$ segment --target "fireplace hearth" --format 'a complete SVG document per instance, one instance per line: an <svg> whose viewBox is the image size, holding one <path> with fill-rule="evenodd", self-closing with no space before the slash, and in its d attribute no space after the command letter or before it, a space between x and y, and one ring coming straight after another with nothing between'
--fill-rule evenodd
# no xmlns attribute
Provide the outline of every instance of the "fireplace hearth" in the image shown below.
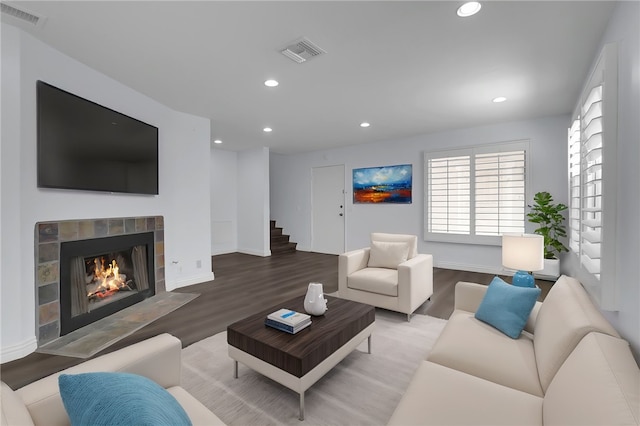
<svg viewBox="0 0 640 426"><path fill-rule="evenodd" d="M40 222L35 225L35 299L38 346L42 346L70 332L151 296L165 291L164 272L164 220L162 216L72 220L53 222Z"/></svg>

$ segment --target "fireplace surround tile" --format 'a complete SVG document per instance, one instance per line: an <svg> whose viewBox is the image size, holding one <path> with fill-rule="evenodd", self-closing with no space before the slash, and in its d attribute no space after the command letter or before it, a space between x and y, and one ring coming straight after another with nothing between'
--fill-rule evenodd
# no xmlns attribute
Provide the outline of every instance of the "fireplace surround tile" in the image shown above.
<svg viewBox="0 0 640 426"><path fill-rule="evenodd" d="M53 242L58 241L58 223L42 223L38 225L38 242L42 243L45 242Z"/></svg>
<svg viewBox="0 0 640 426"><path fill-rule="evenodd" d="M61 241L73 241L79 239L79 222L75 221L70 222L63 222L59 223L59 237Z"/></svg>
<svg viewBox="0 0 640 426"><path fill-rule="evenodd" d="M50 283L52 284L43 285L38 288L38 299L40 303L45 304L51 302L57 302L59 299L58 287L57 283Z"/></svg>
<svg viewBox="0 0 640 426"><path fill-rule="evenodd" d="M94 238L95 236L94 222L89 220L83 220L85 221L80 221L78 222L79 228L79 239L85 239Z"/></svg>
<svg viewBox="0 0 640 426"><path fill-rule="evenodd" d="M38 263L42 264L45 263L59 260L59 245L56 241L56 243L47 243L39 244L38 249Z"/></svg>
<svg viewBox="0 0 640 426"><path fill-rule="evenodd" d="M104 219L99 219L94 221L94 238L106 237L108 234L108 220Z"/></svg>
<svg viewBox="0 0 640 426"><path fill-rule="evenodd" d="M154 264L155 272L155 294L166 292L164 270L164 220L162 216L148 216L142 217L108 218L58 221L37 223L35 227L35 265L36 305L38 344L40 346L60 337L60 285L59 260L61 242L75 241L119 235L126 235L153 231L155 252Z"/></svg>
<svg viewBox="0 0 640 426"><path fill-rule="evenodd" d="M59 264L56 260L56 262L52 262L43 264L38 264L36 272L36 281L37 285L42 285L50 283L57 283L59 279Z"/></svg>
<svg viewBox="0 0 640 426"><path fill-rule="evenodd" d="M109 222L109 227L108 232L109 236L120 235L124 233L124 219L120 218L122 219L110 219Z"/></svg>

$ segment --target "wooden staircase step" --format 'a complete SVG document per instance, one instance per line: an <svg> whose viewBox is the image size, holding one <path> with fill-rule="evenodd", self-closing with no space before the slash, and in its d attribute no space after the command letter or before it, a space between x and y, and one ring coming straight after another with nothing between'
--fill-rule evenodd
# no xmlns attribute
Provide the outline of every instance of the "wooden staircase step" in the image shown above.
<svg viewBox="0 0 640 426"><path fill-rule="evenodd" d="M295 252L297 249L297 243L289 241L290 236L282 233L283 228L276 226L276 220L270 220L270 249L272 254L277 254Z"/></svg>

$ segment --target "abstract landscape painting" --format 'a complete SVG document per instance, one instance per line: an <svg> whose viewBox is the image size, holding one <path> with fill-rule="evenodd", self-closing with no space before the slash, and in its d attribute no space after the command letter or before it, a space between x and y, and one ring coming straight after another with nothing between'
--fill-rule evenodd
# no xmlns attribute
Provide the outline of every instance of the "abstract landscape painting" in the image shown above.
<svg viewBox="0 0 640 426"><path fill-rule="evenodd" d="M412 164L398 165L353 169L353 203L389 203L410 204L412 201Z"/></svg>

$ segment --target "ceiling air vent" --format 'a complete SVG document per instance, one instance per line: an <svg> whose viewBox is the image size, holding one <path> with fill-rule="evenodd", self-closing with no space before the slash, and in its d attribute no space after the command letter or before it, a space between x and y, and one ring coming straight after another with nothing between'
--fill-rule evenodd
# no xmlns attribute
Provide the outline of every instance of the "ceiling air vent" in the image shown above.
<svg viewBox="0 0 640 426"><path fill-rule="evenodd" d="M40 16L33 13L24 9L19 8L15 6L5 2L0 2L0 9L1 13L12 18L32 25L36 27L41 27L44 23L46 19L44 16Z"/></svg>
<svg viewBox="0 0 640 426"><path fill-rule="evenodd" d="M286 47L286 48L280 51L283 55L297 63L302 63L310 59L320 55L326 53L326 51L322 49L306 38L303 38Z"/></svg>

